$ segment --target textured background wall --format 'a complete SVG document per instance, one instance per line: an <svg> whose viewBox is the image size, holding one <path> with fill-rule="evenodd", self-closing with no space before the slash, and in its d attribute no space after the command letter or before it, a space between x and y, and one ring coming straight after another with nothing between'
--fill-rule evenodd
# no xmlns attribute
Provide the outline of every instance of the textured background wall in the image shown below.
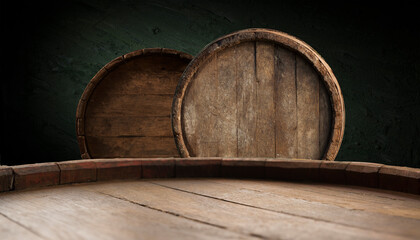
<svg viewBox="0 0 420 240"><path fill-rule="evenodd" d="M9 165L80 158L75 133L75 112L78 100L91 77L105 64L117 56L142 48L161 47L177 49L195 55L208 43L218 37L240 29L252 27L262 27L280 30L302 39L318 51L326 60L334 71L343 91L347 116L344 140L337 160L354 160L420 167L420 75L418 23L413 6L398 4L375 6L329 3L314 3L307 1L170 1L74 0L66 1L24 3L15 1L2 2L2 30L3 36L2 59L8 61L2 64L1 92L2 96L1 163Z"/></svg>

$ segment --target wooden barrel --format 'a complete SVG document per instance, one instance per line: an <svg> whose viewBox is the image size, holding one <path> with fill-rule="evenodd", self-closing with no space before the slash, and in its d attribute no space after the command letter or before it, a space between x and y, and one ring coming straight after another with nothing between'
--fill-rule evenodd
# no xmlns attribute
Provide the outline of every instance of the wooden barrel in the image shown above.
<svg viewBox="0 0 420 240"><path fill-rule="evenodd" d="M331 69L318 53L303 41L279 31L264 29L247 29L224 36L207 45L193 60L188 66L182 76L174 97L172 117L173 129L178 149L182 157L194 156L199 157L275 157L334 160L337 154L343 138L345 116L343 99L339 85Z"/></svg>
<svg viewBox="0 0 420 240"><path fill-rule="evenodd" d="M420 178L420 169L382 165L372 163L307 160L244 158L229 159L221 158L169 158L131 159L94 159L10 166L0 166L0 239L350 239L420 239L420 194ZM395 190L400 192L378 189L378 187Z"/></svg>
<svg viewBox="0 0 420 240"><path fill-rule="evenodd" d="M145 49L129 53L115 59L103 67L91 80L85 90L79 102L76 115L76 123L77 135L82 158L109 158L132 157L174 157L178 156L171 129L171 122L170 118L173 95L180 77L185 68L192 58L191 55L174 50L158 48L160 49Z"/></svg>

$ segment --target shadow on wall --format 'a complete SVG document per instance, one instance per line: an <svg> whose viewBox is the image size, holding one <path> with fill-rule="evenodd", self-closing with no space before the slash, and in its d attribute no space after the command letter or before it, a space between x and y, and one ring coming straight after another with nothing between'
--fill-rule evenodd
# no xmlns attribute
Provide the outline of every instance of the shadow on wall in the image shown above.
<svg viewBox="0 0 420 240"><path fill-rule="evenodd" d="M102 66L117 56L142 48L155 47L172 48L195 55L208 43L218 37L237 30L252 27L273 28L293 35L303 40L316 49L326 60L332 68L341 86L346 106L346 128L344 140L337 160L364 161L420 167L420 114L417 110L420 106L420 70L417 23L413 6L393 4L373 7L339 3L323 4L298 1L211 1L75 1L61 2L2 3L2 28L7 38L2 52L8 63L2 65L3 76L8 76L2 80L2 128L1 163L10 165L80 158L75 131L75 112L78 101L87 83Z"/></svg>

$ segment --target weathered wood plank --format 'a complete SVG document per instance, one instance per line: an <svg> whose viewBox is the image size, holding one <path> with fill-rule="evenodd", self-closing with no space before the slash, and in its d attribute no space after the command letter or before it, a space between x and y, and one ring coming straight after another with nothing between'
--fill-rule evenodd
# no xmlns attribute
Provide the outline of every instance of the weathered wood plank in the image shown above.
<svg viewBox="0 0 420 240"><path fill-rule="evenodd" d="M341 239L396 239L398 236L365 229L356 228L340 224L310 218L300 217L282 212L276 212L242 204L211 198L194 193L172 189L154 184L143 182L129 182L127 183L119 183L95 186L86 186L83 188L93 191L121 198L162 211L186 218L201 222L205 222L212 225L222 226L227 229L231 229L242 234L254 236L261 236L262 238L283 239L317 239L330 238L337 235ZM247 198L252 197L248 193Z"/></svg>
<svg viewBox="0 0 420 240"><path fill-rule="evenodd" d="M199 105L194 104L195 98L197 94L196 87L198 80L195 81L193 81L187 90L187 93L184 100L184 104L182 106L182 110L184 114L182 116L182 125L183 133L186 136L185 141L185 145L189 152L190 156L199 156L197 151L198 147L199 133L200 129L198 128L200 123L197 114L200 115L197 111L199 110Z"/></svg>
<svg viewBox="0 0 420 240"><path fill-rule="evenodd" d="M382 188L399 191L402 191L415 194L420 194L420 168L414 168L391 166L382 166L378 173L379 175L379 187Z"/></svg>
<svg viewBox="0 0 420 240"><path fill-rule="evenodd" d="M87 119L85 124L88 124L90 117L124 116L153 117L166 117L170 116L171 108L171 104L174 96L170 94L164 95L153 95L131 94L117 94L94 91L87 107L86 114Z"/></svg>
<svg viewBox="0 0 420 240"><path fill-rule="evenodd" d="M236 78L237 70L235 66L235 56L236 48L231 48L217 54L217 67L218 73L217 77L218 81L217 89L218 95L216 102L214 103L215 109L218 109L218 115L216 116L217 120L217 124L213 134L218 134L218 147L217 156L236 157L238 151L237 120L237 111L236 104L237 94L236 90L237 86L237 80Z"/></svg>
<svg viewBox="0 0 420 240"><path fill-rule="evenodd" d="M294 53L284 48L276 47L275 50L275 91L276 107L275 105L276 113L276 157L285 158L296 158L297 156L298 145L297 140L297 112L296 105L297 107L296 98L296 61Z"/></svg>
<svg viewBox="0 0 420 240"><path fill-rule="evenodd" d="M263 42L256 42L256 54L255 58L256 62L256 77L257 81L256 88L257 101L256 106L256 119L257 124L256 133L256 157L276 157L276 128L274 89L275 82L274 81L274 47L271 43Z"/></svg>
<svg viewBox="0 0 420 240"><path fill-rule="evenodd" d="M96 87L95 91L106 92L110 92L118 94L173 94L179 79L189 60L180 58L175 56L155 55L145 56L135 58L125 62L114 69L104 78L101 81Z"/></svg>
<svg viewBox="0 0 420 240"><path fill-rule="evenodd" d="M197 131L196 155L204 157L213 156L217 156L218 148L219 134L209 134L218 129L216 129L218 113L219 109L214 105L217 101L218 95L217 58L212 58L206 65L207 67L200 73L194 86L194 90L198 93L205 91L207 94L197 94L188 100L191 102L186 102L185 105L195 105L195 115L198 129L194 130Z"/></svg>
<svg viewBox="0 0 420 240"><path fill-rule="evenodd" d="M94 160L96 167L96 177L97 181L117 180L124 179L136 179L141 178L142 168L142 160L138 159L97 159Z"/></svg>
<svg viewBox="0 0 420 240"><path fill-rule="evenodd" d="M161 136L172 137L171 120L169 116L161 117L143 117L117 116L97 117L91 116L85 126L85 134L89 136L99 137L120 136Z"/></svg>
<svg viewBox="0 0 420 240"><path fill-rule="evenodd" d="M356 210L402 217L416 219L420 219L420 196L410 195L402 193L391 192L375 189L350 186L331 185L323 184L308 184L285 182L261 181L252 181L238 180L230 179L228 183L223 179L213 179L210 181L224 184L228 184L234 187L239 187L244 186L245 189L264 192L277 195L286 196L294 199L331 205L351 210Z"/></svg>
<svg viewBox="0 0 420 240"><path fill-rule="evenodd" d="M319 150L319 82L317 74L309 62L297 55L296 62L296 66L297 106L297 117L298 153L297 158L313 159L319 159L322 157Z"/></svg>
<svg viewBox="0 0 420 240"><path fill-rule="evenodd" d="M41 237L37 234L37 233L32 230L29 229L22 225L11 220L4 216L0 213L0 237L3 239L32 239L36 240L45 239Z"/></svg>
<svg viewBox="0 0 420 240"><path fill-rule="evenodd" d="M47 163L28 164L24 165L20 165L13 167L14 176L12 181L13 183L14 189L19 190L28 188L50 186L57 185L60 180L60 170L56 163L47 162Z"/></svg>
<svg viewBox="0 0 420 240"><path fill-rule="evenodd" d="M95 137L91 136L86 138L87 146L92 155L91 158L107 158L130 157L174 157L178 156L177 150L172 137L129 137L131 138L123 137Z"/></svg>
<svg viewBox="0 0 420 240"><path fill-rule="evenodd" d="M60 169L60 184L79 183L83 183L88 182L97 181L97 171L96 164L94 160L76 160L72 161L66 161L57 163Z"/></svg>
<svg viewBox="0 0 420 240"><path fill-rule="evenodd" d="M183 72L172 72L163 70L160 72L147 72L148 69L143 66L138 66L137 72L126 70L125 64L124 67L120 67L117 71L113 71L107 75L107 77L101 81L96 88L95 91L112 92L118 94L154 94L158 95L165 94L173 94L174 90L176 87L178 80L182 73ZM139 69L143 69L145 71L138 71Z"/></svg>
<svg viewBox="0 0 420 240"><path fill-rule="evenodd" d="M0 166L0 192L8 191L12 189L12 186L14 175L12 168L8 166Z"/></svg>
<svg viewBox="0 0 420 240"><path fill-rule="evenodd" d="M325 87L324 83L320 81L319 84L319 147L320 155L321 159L326 153L326 152L330 138L331 126L332 115L331 104L327 90Z"/></svg>
<svg viewBox="0 0 420 240"><path fill-rule="evenodd" d="M42 189L35 191L15 192L2 196L0 200L0 212L9 216L14 220L35 231L44 239L241 239L245 236L218 227L166 213L144 205L139 205L133 202L106 195L84 190L82 186L61 187ZM4 239L24 239L29 235L31 239L38 239L22 231L17 226L10 226L14 234ZM6 236L2 230L0 236ZM3 222L0 214L0 223ZM0 224L0 229L4 227Z"/></svg>
<svg viewBox="0 0 420 240"><path fill-rule="evenodd" d="M347 199L352 199L363 207L366 202L370 207L371 211L375 211L379 212L408 217L415 218L419 219L420 211L420 206L417 201L420 201L420 196L399 192L389 191L377 189L371 192L372 188L368 188L355 186L347 186L345 191L339 192L340 187L333 185L323 185L319 187L319 191L323 193L329 194L337 198L342 200L343 202ZM386 205L388 206L385 208L379 206ZM371 194L366 194L369 192Z"/></svg>
<svg viewBox="0 0 420 240"><path fill-rule="evenodd" d="M251 157L257 155L256 142L257 116L257 112L256 77L256 65L255 58L256 42L245 42L237 46L235 55L237 71L237 104L238 113L237 111L238 123L238 157Z"/></svg>
<svg viewBox="0 0 420 240"><path fill-rule="evenodd" d="M235 185L230 185L228 181L216 183L211 181L195 181L185 180L183 181L156 181L157 184L168 187L201 195L255 207L313 219L328 222L333 222L341 225L355 227L355 228L375 231L413 238L420 237L420 230L416 228L420 223L420 219L413 219L397 216L393 216L339 207L325 203L320 203L316 201L304 201L282 194L275 193L277 189L282 187L282 182L275 182L276 187L269 191L265 187L264 191L258 190L251 190L247 185L248 181L237 181Z"/></svg>

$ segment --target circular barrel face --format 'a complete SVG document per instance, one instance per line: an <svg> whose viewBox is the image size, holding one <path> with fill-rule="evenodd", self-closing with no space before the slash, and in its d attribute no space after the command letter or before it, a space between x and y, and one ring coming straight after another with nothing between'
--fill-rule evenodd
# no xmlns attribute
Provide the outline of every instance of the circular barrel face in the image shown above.
<svg viewBox="0 0 420 240"><path fill-rule="evenodd" d="M188 66L181 78L174 99L172 116L173 130L181 157L266 157L334 160L340 147L344 131L344 102L338 82L327 63L306 43L282 32L265 29L247 29L224 36L207 45Z"/></svg>
<svg viewBox="0 0 420 240"><path fill-rule="evenodd" d="M173 138L170 115L173 97L179 79L192 57L191 55L170 49L142 49L117 58L106 65L95 75L86 88L81 98L77 109L76 124L79 146L83 158L111 158L144 157L179 157Z"/></svg>

